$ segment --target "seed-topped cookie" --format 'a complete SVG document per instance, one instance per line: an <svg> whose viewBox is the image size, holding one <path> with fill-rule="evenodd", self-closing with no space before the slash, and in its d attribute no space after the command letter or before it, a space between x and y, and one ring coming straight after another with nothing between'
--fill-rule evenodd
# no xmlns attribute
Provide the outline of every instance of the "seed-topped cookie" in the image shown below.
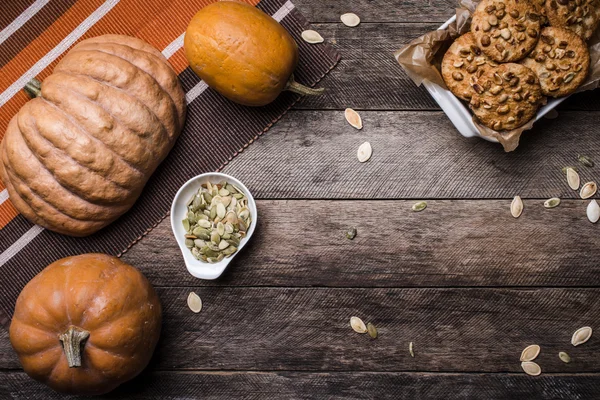
<svg viewBox="0 0 600 400"><path fill-rule="evenodd" d="M563 96L573 93L585 80L589 71L590 55L585 42L574 32L563 28L547 27L542 30L539 42L536 47L521 63L534 71L539 79L543 93L548 96L557 97Z"/></svg>
<svg viewBox="0 0 600 400"><path fill-rule="evenodd" d="M600 22L600 0L546 0L546 13L552 27L562 27L573 31L585 40L589 40L594 32L597 28Z"/></svg>
<svg viewBox="0 0 600 400"><path fill-rule="evenodd" d="M473 86L474 93L470 102L470 107L480 122L488 127L497 131L511 130L523 125L533 117L544 100L539 82L533 71L522 65L514 63L507 63L487 70Z"/></svg>
<svg viewBox="0 0 600 400"><path fill-rule="evenodd" d="M442 72L442 76L448 88L458 97L464 100L469 100L473 93L472 85L485 71L490 65L497 66L498 65L487 57L476 44L472 33L466 33L455 40L445 54L441 66Z"/></svg>
<svg viewBox="0 0 600 400"><path fill-rule="evenodd" d="M497 62L513 62L524 58L535 46L539 37L541 15L535 11L532 4L527 0L482 0L478 5L472 18L471 29L478 45L488 57Z"/></svg>
<svg viewBox="0 0 600 400"><path fill-rule="evenodd" d="M549 23L546 12L545 6L546 0L530 0L535 12L540 15L540 24L543 28L543 26L548 24Z"/></svg>

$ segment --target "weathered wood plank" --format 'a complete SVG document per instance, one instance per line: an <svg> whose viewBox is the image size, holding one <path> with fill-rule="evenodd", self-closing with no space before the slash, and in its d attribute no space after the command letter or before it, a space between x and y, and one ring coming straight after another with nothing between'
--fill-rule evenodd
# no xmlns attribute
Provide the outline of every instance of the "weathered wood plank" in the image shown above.
<svg viewBox="0 0 600 400"><path fill-rule="evenodd" d="M586 221L585 201L564 201L557 209L545 210L540 200L525 200L525 213L516 221L509 213L510 200L484 201L429 201L427 210L417 214L409 210L414 201L258 201L259 225L252 241L218 281L204 281L193 278L186 269L167 220L162 223L124 255L123 259L141 269L155 286L284 286L381 287L518 286L600 286L600 237L597 233L598 227ZM342 234L351 226L358 227L358 235L352 242Z"/></svg>
<svg viewBox="0 0 600 400"><path fill-rule="evenodd" d="M418 87L406 75L393 56L393 53L405 44L429 31L437 29L439 23L392 23L362 24L355 28L349 28L340 24L317 24L312 27L318 31L342 54L342 61L322 81L319 85L327 89L322 96L308 96L296 105L296 109L343 109L350 107L357 109L396 110L439 110L439 106L423 87ZM600 98L597 91L574 95L558 109L600 110Z"/></svg>
<svg viewBox="0 0 600 400"><path fill-rule="evenodd" d="M499 198L510 198L518 194L525 198L545 198L554 196L578 198L577 192L570 190L561 171L562 166L577 164L577 155L583 153L600 161L600 143L597 139L597 122L600 117L598 112L562 112L557 119L540 121L533 130L525 133L518 149L507 155L499 145L476 138L467 139L461 136L442 112L361 112L365 127L358 132L345 121L343 111L308 111L291 113L223 170L238 178L250 187L256 197L263 198ZM357 148L365 140L373 145L373 156L369 162L360 165L356 157ZM598 179L598 167L580 170L583 181Z"/></svg>
<svg viewBox="0 0 600 400"><path fill-rule="evenodd" d="M547 374L534 378L521 374L448 374L426 373L395 373L385 372L369 373L353 372L349 373L331 372L316 373L290 372L148 372L125 384L110 394L94 398L103 399L126 398L130 400L204 399L215 400L239 398L256 399L319 399L332 398L345 400L358 399L375 399L446 400L451 392L452 399L563 399L593 399L600 390L600 374L577 374L555 375ZM26 399L69 400L80 398L76 396L63 396L30 379L23 372L0 372L0 380L4 382L0 387L0 398Z"/></svg>
<svg viewBox="0 0 600 400"><path fill-rule="evenodd" d="M439 22L440 24L450 18L453 14L458 2L457 0L382 0L357 0L350 2L307 0L293 0L293 2L309 21L316 23L328 22L333 23L340 23L340 15L349 12L353 12L360 16L362 23L383 22Z"/></svg>
<svg viewBox="0 0 600 400"><path fill-rule="evenodd" d="M377 289L352 288L342 289L320 288L158 288L164 310L163 333L151 367L156 370L190 369L211 370L383 371L390 372L424 371L435 372L520 372L519 356L522 348L535 342L544 349L537 360L545 372L563 373L586 372L600 372L600 340L594 337L586 344L575 348L570 343L571 334L581 326L592 325L600 319L600 289L567 289L551 288L527 290L499 289ZM374 323L380 332L377 340L352 332L348 320L353 314ZM190 290L195 290L203 298L204 308L200 314L194 314L187 308L186 299ZM574 360L567 366L556 357L559 351L567 351ZM407 344L414 341L415 359L409 355ZM15 360L0 368L19 368ZM9 345L3 341L0 346Z"/></svg>

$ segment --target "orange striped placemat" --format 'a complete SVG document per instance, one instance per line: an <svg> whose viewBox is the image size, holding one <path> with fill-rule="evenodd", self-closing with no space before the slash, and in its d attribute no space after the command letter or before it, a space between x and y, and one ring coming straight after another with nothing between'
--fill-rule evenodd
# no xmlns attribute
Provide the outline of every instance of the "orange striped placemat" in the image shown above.
<svg viewBox="0 0 600 400"><path fill-rule="evenodd" d="M162 51L179 75L188 103L186 127L170 154L149 181L140 199L130 211L110 226L87 238L71 238L48 231L25 220L12 205L4 186L0 181L0 276L12 276L0 284L0 324L7 324L17 296L24 284L48 264L61 257L89 252L100 252L119 255L166 216L171 200L181 184L197 174L220 169L273 124L299 99L297 95L286 92L270 105L258 108L243 107L230 102L207 87L188 67L182 50L183 34L190 19L199 9L214 1L208 0L13 0L3 6L0 15L0 139L3 135L10 119L28 99L21 89L34 76L43 81L63 55L79 40L107 33L132 35L143 39ZM336 65L340 55L327 44L309 45L300 39L300 33L309 25L290 0L242 0L258 7L278 20L295 37L300 49L300 61L294 77L300 82L312 86ZM195 149L196 158L185 150L191 146Z"/></svg>

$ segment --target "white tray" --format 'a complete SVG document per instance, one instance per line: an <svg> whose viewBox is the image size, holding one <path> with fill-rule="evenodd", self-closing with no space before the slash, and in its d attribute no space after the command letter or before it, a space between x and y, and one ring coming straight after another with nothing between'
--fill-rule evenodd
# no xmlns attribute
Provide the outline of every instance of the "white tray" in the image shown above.
<svg viewBox="0 0 600 400"><path fill-rule="evenodd" d="M476 136L492 142L498 141L494 138L482 136L472 121L472 114L462 101L455 96L449 90L427 80L423 80L423 85L446 114L460 133L462 135L466 137L472 137ZM540 108L535 118L535 121L539 120L550 111L556 107L569 96L567 96L556 99L550 99L546 105ZM440 30L445 29L456 20L456 16L454 16L437 29Z"/></svg>

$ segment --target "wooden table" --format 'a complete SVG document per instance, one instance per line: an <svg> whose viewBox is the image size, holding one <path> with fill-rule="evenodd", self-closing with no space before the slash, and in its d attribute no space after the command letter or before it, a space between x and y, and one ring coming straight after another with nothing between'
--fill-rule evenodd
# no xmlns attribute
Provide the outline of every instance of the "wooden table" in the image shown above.
<svg viewBox="0 0 600 400"><path fill-rule="evenodd" d="M359 0L353 1L293 0L318 31L341 52L343 60L321 83L328 90L324 96L305 100L223 170L243 181L258 199L258 229L250 245L218 281L199 281L186 272L167 219L123 256L124 260L140 268L157 288L165 311L162 337L149 370L108 397L133 399L330 398L356 399L541 398L555 399L596 398L600 395L600 340L596 337L576 349L570 343L572 332L584 325L600 328L600 227L587 222L584 202L567 185L561 167L577 164L577 154L586 154L600 163L600 97L598 91L574 96L559 108L559 119L543 121L524 136L520 147L513 153L504 153L499 145L461 137L430 96L406 77L391 54L404 43L438 26L454 12L455 0ZM29 379L21 370L4 330L0 330L0 399L64 398ZM522 348L535 343L543 348L537 360L543 371L540 377L525 376L518 361ZM348 321L353 314L376 324L380 336L375 340L352 332ZM361 112L365 128L359 132L344 122L343 109L352 107ZM195 315L185 306L188 292L196 291L204 300L204 311ZM371 161L361 165L356 158L357 146L369 140L374 150ZM509 203L516 194L524 199L525 211L518 220L510 216ZM363 20L355 29L339 24L339 15L352 10ZM579 167L583 181L600 179L600 168ZM542 200L555 196L564 199L557 209L545 210ZM416 200L427 200L428 208L419 214L410 210ZM359 233L352 242L344 237L344 230L355 225ZM558 351L568 351L573 361L566 365L558 359ZM415 357L411 357L407 346L413 341Z"/></svg>

